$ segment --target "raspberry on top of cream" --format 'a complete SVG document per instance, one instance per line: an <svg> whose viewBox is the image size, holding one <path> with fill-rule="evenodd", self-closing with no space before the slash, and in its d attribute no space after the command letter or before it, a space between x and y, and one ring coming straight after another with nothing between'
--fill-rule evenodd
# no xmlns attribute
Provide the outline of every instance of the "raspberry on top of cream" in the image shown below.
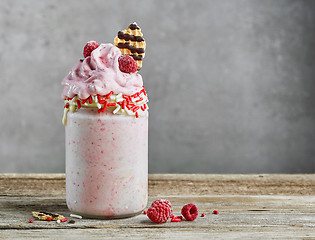
<svg viewBox="0 0 315 240"><path fill-rule="evenodd" d="M119 64L118 59L122 54L119 48L109 43L105 44L102 44L92 51L90 56L88 56L84 59L79 61L64 79L61 84L64 86L63 95L64 98L77 96L81 99L85 99L91 96L101 95L102 97L112 91L115 95L121 93L125 95L132 95L140 91L143 87L143 81L141 75L137 73L128 73L122 72L119 68Z"/></svg>

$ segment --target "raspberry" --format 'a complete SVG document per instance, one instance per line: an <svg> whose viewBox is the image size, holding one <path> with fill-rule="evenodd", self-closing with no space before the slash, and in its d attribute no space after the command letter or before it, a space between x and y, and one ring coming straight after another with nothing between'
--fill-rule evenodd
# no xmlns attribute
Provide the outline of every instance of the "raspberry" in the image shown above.
<svg viewBox="0 0 315 240"><path fill-rule="evenodd" d="M29 223L33 223L33 219L31 219L30 218Z"/></svg>
<svg viewBox="0 0 315 240"><path fill-rule="evenodd" d="M85 45L84 49L83 54L85 58L91 55L91 52L96 49L99 45L96 41L90 41Z"/></svg>
<svg viewBox="0 0 315 240"><path fill-rule="evenodd" d="M169 201L167 200L161 199L153 202L147 212L147 216L148 216L150 220L156 223L163 223L167 221L170 217L172 214L172 207Z"/></svg>
<svg viewBox="0 0 315 240"><path fill-rule="evenodd" d="M131 56L127 55L121 55L118 60L119 64L119 68L122 72L129 73L133 73L137 71L137 64L136 62Z"/></svg>
<svg viewBox="0 0 315 240"><path fill-rule="evenodd" d="M182 208L181 212L183 216L184 216L186 220L191 221L195 220L197 218L198 214L198 210L196 206L197 205L195 205L191 203L186 205Z"/></svg>

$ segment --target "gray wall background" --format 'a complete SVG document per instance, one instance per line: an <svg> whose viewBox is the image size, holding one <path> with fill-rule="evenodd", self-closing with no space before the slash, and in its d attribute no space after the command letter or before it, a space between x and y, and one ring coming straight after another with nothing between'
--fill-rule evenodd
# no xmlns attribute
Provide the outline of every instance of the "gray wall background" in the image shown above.
<svg viewBox="0 0 315 240"><path fill-rule="evenodd" d="M64 128L61 122L63 107L61 81L82 54L83 47L87 41L112 42L118 31L125 28L130 22L136 21L142 28L147 44L147 52L141 72L150 98L150 130L149 165L150 172L249 173L314 173L315 156L315 85L314 81L315 67L315 1L230 0L194 1L179 0L107 1L67 1L1 0L0 5L0 97L1 125L0 140L0 172L64 172Z"/></svg>

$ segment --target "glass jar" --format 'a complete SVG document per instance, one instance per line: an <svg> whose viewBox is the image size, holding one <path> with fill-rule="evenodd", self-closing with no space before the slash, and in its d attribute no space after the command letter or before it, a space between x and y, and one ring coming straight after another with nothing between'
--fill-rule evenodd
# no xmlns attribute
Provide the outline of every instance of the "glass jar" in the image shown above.
<svg viewBox="0 0 315 240"><path fill-rule="evenodd" d="M65 129L66 139L66 199L67 205L71 212L90 218L121 218L133 216L141 213L147 204L148 196L148 114L139 117L124 115L116 115L108 111L98 113L96 108L82 108L77 111L68 112Z"/></svg>

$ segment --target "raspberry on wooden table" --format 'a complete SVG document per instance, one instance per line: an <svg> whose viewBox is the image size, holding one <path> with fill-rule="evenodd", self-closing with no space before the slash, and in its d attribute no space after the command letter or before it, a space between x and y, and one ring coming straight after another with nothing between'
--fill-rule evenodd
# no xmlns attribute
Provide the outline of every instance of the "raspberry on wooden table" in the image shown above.
<svg viewBox="0 0 315 240"><path fill-rule="evenodd" d="M150 220L156 223L163 223L167 221L169 219L172 214L172 207L169 201L168 200L160 199L153 202L147 212L147 216L148 216Z"/></svg>
<svg viewBox="0 0 315 240"><path fill-rule="evenodd" d="M196 219L198 215L198 210L196 206L197 205L195 205L191 203L189 204L188 204L183 207L181 212L185 219L189 221L192 221Z"/></svg>

